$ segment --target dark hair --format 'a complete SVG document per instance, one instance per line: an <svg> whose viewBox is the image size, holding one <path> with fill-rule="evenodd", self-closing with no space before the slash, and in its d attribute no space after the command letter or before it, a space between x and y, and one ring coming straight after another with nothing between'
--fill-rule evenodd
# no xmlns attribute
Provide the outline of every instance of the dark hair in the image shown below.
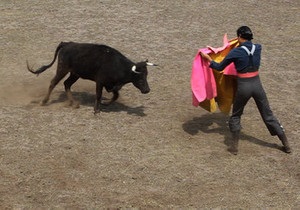
<svg viewBox="0 0 300 210"><path fill-rule="evenodd" d="M248 26L242 26L238 28L237 32L237 36L245 39L250 41L251 40L253 39L253 34L251 30Z"/></svg>

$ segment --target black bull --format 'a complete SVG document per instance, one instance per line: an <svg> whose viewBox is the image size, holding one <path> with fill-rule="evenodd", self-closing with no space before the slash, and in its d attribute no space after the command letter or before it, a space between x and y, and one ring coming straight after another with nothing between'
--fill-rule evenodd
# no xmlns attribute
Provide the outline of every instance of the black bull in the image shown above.
<svg viewBox="0 0 300 210"><path fill-rule="evenodd" d="M105 88L107 92L112 92L113 96L108 104L114 102L119 96L119 91L126 83L131 83L144 94L151 92L147 80L147 66L155 66L157 65L145 61L137 63L132 62L118 51L108 46L95 44L67 42L61 42L56 49L53 61L49 64L43 66L36 70L30 68L27 61L27 69L34 74L40 74L53 65L58 56L58 61L56 74L50 84L47 94L41 103L43 105L48 102L51 93L55 86L70 72L69 77L64 82L65 89L70 105L74 104L79 106L74 100L70 90L71 86L80 78L91 80L96 82L96 98L94 108L94 112L99 112L101 101L103 88Z"/></svg>

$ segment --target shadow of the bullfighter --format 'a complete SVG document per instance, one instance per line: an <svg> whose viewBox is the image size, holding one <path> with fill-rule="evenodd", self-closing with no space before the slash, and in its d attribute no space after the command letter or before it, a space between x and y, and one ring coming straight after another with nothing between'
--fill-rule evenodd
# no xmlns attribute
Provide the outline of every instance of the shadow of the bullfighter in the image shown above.
<svg viewBox="0 0 300 210"><path fill-rule="evenodd" d="M231 146L231 134L228 127L228 115L226 115L222 113L207 113L209 114L205 114L200 117L195 117L192 119L186 122L182 125L184 131L190 134L191 135L195 135L199 133L199 132L210 133L217 133L224 136L224 143L227 147ZM252 143L267 147L273 148L281 150L281 148L278 144L266 142L262 140L246 134L242 132L241 131L240 138L242 140L246 140Z"/></svg>

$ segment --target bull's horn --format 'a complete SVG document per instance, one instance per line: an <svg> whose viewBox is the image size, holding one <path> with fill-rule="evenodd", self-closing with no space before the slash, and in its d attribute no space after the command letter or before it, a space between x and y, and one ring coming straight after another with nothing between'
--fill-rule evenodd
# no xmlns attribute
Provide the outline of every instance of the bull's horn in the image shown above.
<svg viewBox="0 0 300 210"><path fill-rule="evenodd" d="M156 66L158 65L148 62L145 63L149 66Z"/></svg>
<svg viewBox="0 0 300 210"><path fill-rule="evenodd" d="M136 66L135 64L132 68L132 71L135 73L140 74L142 72L137 72L136 70Z"/></svg>

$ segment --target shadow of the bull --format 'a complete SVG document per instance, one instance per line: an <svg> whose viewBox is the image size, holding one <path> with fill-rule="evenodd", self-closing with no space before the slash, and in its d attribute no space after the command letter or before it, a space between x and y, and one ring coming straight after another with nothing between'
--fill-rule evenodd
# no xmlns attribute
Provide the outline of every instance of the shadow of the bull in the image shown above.
<svg viewBox="0 0 300 210"><path fill-rule="evenodd" d="M143 116L147 116L144 112L145 107L143 106L134 107L130 107L124 104L123 104L116 101L111 104L107 105L101 105L101 112L127 112L127 114L132 115ZM86 106L93 107L95 103L95 94L93 94L86 92L72 92L72 94L75 100L79 101L80 106ZM56 99L51 100L48 104L67 102L67 99L65 91L61 91ZM110 98L107 98L103 97L104 100L110 100Z"/></svg>

